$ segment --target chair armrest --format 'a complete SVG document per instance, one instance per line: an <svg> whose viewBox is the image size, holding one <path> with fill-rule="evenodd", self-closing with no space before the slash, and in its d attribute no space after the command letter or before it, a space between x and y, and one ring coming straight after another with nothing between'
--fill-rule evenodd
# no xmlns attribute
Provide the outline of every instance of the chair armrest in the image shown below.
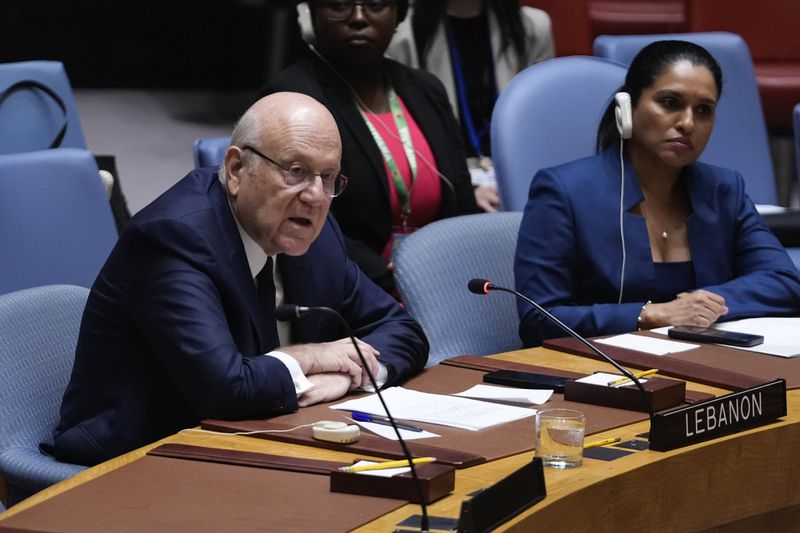
<svg viewBox="0 0 800 533"><path fill-rule="evenodd" d="M19 489L22 496L26 497L55 483L59 482L85 469L85 466L59 462L54 458L43 453L34 447L11 447L0 451L0 472L11 486Z"/></svg>
<svg viewBox="0 0 800 533"><path fill-rule="evenodd" d="M800 209L796 208L790 208L781 212L765 214L761 215L767 226L773 231L784 247L795 247L800 246Z"/></svg>

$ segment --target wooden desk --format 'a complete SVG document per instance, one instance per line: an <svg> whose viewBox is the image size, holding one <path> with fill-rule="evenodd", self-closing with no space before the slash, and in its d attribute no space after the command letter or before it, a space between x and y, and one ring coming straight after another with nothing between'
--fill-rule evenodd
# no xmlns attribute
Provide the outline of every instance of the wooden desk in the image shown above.
<svg viewBox="0 0 800 533"><path fill-rule="evenodd" d="M643 451L609 462L586 459L580 469L562 470L545 469L548 497L504 526L504 531L609 531L621 528L652 531L700 531L725 526L725 531L766 530L779 527L786 531L800 531L800 390L788 393L788 415L782 421L749 431L666 453ZM39 493L15 506L0 517L7 518L69 489L139 458L155 445L172 442L294 456L346 461L355 457L351 454L253 438L184 432L96 466ZM530 460L530 452L457 471L455 493L429 506L430 516L458 517L462 501L471 493L507 475ZM541 348L501 354L498 358L578 371L611 370L603 363ZM359 529L363 532L392 531L397 523L420 510L417 505L407 505ZM648 430L648 422L643 422L596 435L597 439L618 435L627 439ZM728 391L690 383L692 389L720 394Z"/></svg>

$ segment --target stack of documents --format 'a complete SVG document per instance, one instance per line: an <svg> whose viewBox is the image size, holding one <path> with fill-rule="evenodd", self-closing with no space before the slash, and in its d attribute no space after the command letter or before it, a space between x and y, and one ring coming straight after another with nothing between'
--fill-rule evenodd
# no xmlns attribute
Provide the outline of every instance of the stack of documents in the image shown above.
<svg viewBox="0 0 800 533"><path fill-rule="evenodd" d="M401 387L392 387L381 392L394 418L448 426L476 431L535 415L536 411L531 409L451 396L419 392ZM386 414L376 394L351 400L330 407L334 409L348 411L356 411L379 415Z"/></svg>

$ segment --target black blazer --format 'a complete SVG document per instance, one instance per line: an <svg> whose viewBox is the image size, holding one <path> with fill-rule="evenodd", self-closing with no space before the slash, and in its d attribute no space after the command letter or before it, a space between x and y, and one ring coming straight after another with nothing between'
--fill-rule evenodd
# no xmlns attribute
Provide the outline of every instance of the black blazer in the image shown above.
<svg viewBox="0 0 800 533"><path fill-rule="evenodd" d="M333 201L331 209L347 239L348 254L370 278L386 289L393 288L393 278L386 268L387 263L380 255L391 235L391 209L388 180L382 155L362 118L350 92L334 71L313 54L308 55L276 75L261 91L261 95L284 91L299 92L313 97L328 108L337 122L343 145L342 173L350 178L350 182L342 195ZM478 211L457 123L441 82L430 73L409 67L385 58L386 72L395 90L403 101L429 143L439 171L449 179L442 183L442 203L438 218L443 218Z"/></svg>

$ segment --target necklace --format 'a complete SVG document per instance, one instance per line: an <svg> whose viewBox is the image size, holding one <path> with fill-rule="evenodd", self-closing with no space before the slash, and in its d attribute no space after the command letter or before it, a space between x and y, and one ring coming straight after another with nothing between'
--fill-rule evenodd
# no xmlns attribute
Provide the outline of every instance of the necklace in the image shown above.
<svg viewBox="0 0 800 533"><path fill-rule="evenodd" d="M646 201L641 204L640 209L643 217L656 227L661 227L659 234L662 242L666 242L669 238L671 233L679 229L683 222L682 221L668 220L671 218L675 219L674 215L668 215L660 213L654 209L649 202Z"/></svg>

